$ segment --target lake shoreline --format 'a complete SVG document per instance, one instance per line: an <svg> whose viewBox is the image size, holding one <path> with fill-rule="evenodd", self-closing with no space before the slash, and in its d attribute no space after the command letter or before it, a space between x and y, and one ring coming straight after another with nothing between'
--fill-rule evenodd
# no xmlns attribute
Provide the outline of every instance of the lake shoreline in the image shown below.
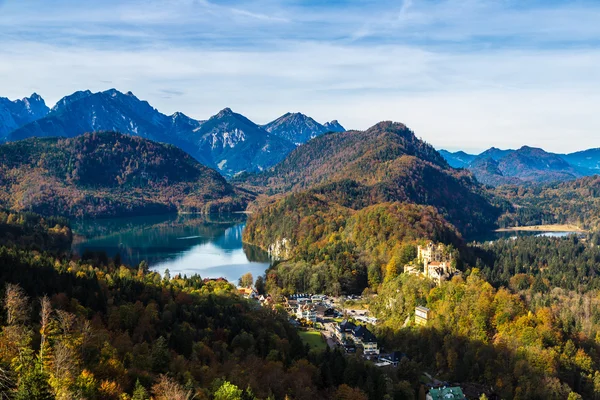
<svg viewBox="0 0 600 400"><path fill-rule="evenodd" d="M501 228L494 231L495 232L565 232L582 233L586 233L589 231L584 230L579 227L574 225L564 224L553 224L551 225L542 225L524 226L505 228Z"/></svg>

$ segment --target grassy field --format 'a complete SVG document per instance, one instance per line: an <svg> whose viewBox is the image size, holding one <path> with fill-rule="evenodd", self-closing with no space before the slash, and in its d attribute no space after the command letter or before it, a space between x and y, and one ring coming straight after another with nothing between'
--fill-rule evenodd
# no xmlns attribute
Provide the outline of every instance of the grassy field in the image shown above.
<svg viewBox="0 0 600 400"><path fill-rule="evenodd" d="M312 348L315 348L320 350L324 350L327 345L322 338L320 332L314 331L298 331L299 335L303 342L307 344Z"/></svg>
<svg viewBox="0 0 600 400"><path fill-rule="evenodd" d="M563 225L555 224L553 225L546 225L524 226L499 229L498 228L497 232L511 232L515 231L550 232L587 232L574 225Z"/></svg>

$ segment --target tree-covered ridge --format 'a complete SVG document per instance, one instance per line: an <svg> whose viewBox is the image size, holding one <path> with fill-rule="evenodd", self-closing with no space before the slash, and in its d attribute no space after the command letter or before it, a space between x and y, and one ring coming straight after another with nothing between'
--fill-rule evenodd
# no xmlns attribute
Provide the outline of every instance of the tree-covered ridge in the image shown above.
<svg viewBox="0 0 600 400"><path fill-rule="evenodd" d="M495 189L497 197L509 201L513 205L508 212L499 219L500 226L512 226L550 224L573 224L585 229L596 230L600 227L600 176L591 176L572 181L541 186L523 187L508 186Z"/></svg>
<svg viewBox="0 0 600 400"><path fill-rule="evenodd" d="M271 191L283 191L306 188L321 183L348 178L367 183L373 179L372 174L376 173L373 167L379 164L394 160L403 155L410 155L418 157L441 167L447 167L447 163L432 146L416 138L413 132L404 125L387 121L378 124L365 131L353 131L329 133L314 139L293 151L280 163L271 170L257 175L246 176L240 179L253 186L268 186ZM369 176L362 176L365 172Z"/></svg>
<svg viewBox="0 0 600 400"><path fill-rule="evenodd" d="M46 215L83 216L116 216L128 214L147 214L180 211L218 212L244 209L248 196L235 189L217 172L200 164L187 154L173 146L112 132L87 134L69 139L30 139L0 145L0 184L3 189L0 200L5 207L16 210L27 210Z"/></svg>
<svg viewBox="0 0 600 400"><path fill-rule="evenodd" d="M61 252L67 251L71 248L72 234L69 224L69 221L63 218L51 217L43 217L33 213L18 213L6 211L0 211L0 245L5 246L16 246L23 249L29 249L42 251Z"/></svg>
<svg viewBox="0 0 600 400"><path fill-rule="evenodd" d="M435 371L440 378L453 382L473 382L492 389L500 398L521 399L591 399L600 395L599 323L593 311L599 306L600 297L596 289L585 294L556 288L539 291L535 286L523 285L517 288L492 287L475 268L466 278L457 277L436 288L428 282L411 275L404 275L384 283L371 304L371 309L383 322L376 330L384 345L403 349L414 364L431 371ZM426 328L411 327L411 319L416 305L429 307L430 317ZM411 362L404 365L410 372Z"/></svg>
<svg viewBox="0 0 600 400"><path fill-rule="evenodd" d="M600 289L600 238L597 233L587 238L580 238L574 235L562 239L543 237L523 237L512 240L499 240L477 245L469 263L478 267L489 282L496 286L512 287L516 290L533 286L539 292L544 291L551 287L555 287L582 293Z"/></svg>
<svg viewBox="0 0 600 400"><path fill-rule="evenodd" d="M327 202L324 197L309 193L301 192L286 197L266 207L264 211L250 217L244 234L244 241L257 245L266 250L270 250L285 261L277 265L268 275L274 287L279 286L291 292L297 291L338 293L343 292L358 293L370 285L376 285L390 274L396 277L403 265L416 257L416 243L426 239L441 241L458 246L463 242L457 231L432 207L403 203L383 203L367 207L357 211Z"/></svg>
<svg viewBox="0 0 600 400"><path fill-rule="evenodd" d="M347 358L337 350L320 353L308 352L284 313L261 307L240 297L233 286L224 281L204 281L198 276L172 278L148 271L144 262L135 270L122 265L115 260L106 264L51 256L15 248L0 247L0 281L2 304L0 315L0 393L27 400L69 398L121 400L225 399L238 400L281 399L337 399L378 400L388 395L394 398L412 398L414 390L408 382L393 374L389 374L357 358Z"/></svg>
<svg viewBox="0 0 600 400"><path fill-rule="evenodd" d="M401 123L382 122L367 130L325 134L298 148L272 170L258 175L247 175L235 181L243 186L267 194L306 190L321 195L330 202L357 210L364 207L384 202L407 202L434 206L452 223L463 232L485 231L494 226L500 210L489 202L489 196L467 171L452 169L432 146L416 138L413 132Z"/></svg>

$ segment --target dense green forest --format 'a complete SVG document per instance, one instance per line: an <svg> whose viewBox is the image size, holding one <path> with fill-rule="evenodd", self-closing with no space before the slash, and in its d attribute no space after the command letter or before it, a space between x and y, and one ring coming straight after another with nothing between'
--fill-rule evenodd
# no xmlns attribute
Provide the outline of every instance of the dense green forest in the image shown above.
<svg viewBox="0 0 600 400"><path fill-rule="evenodd" d="M0 245L6 245L19 246L19 248L43 251L60 252L68 251L70 249L73 236L69 225L69 221L64 218L56 217L43 217L37 214L31 213L18 213L6 211L0 211Z"/></svg>
<svg viewBox="0 0 600 400"><path fill-rule="evenodd" d="M500 227L547 224L574 224L586 229L600 230L600 176L593 176L567 182L527 187L506 186L495 189L496 198L510 202L513 206L499 219Z"/></svg>
<svg viewBox="0 0 600 400"><path fill-rule="evenodd" d="M268 280L273 283L271 287L282 287L291 293L296 292L361 293L367 286L375 286L390 274L395 275L402 269L403 265L416 257L416 245L428 239L451 244L457 247L463 245L459 233L433 207L402 203L384 203L364 208L358 211L339 206L333 207L319 196L303 193L286 196L250 219L244 232L244 240L260 246L282 260L268 273ZM282 245L268 247L274 242Z"/></svg>
<svg viewBox="0 0 600 400"><path fill-rule="evenodd" d="M412 275L403 275L382 284L369 307L381 321L375 331L384 346L402 349L410 359L399 366L399 374L424 369L436 373L439 378L452 382L462 382L461 387L479 384L505 399L594 399L600 397L600 320L597 315L600 298L600 292L594 290L584 293L552 287L547 280L543 288L532 275L516 276L509 287L495 287L488 283L480 270L473 269L464 277L458 277L437 287L425 280ZM413 314L415 305L427 306L431 310L427 327L405 326Z"/></svg>
<svg viewBox="0 0 600 400"><path fill-rule="evenodd" d="M199 277L163 277L148 270L144 262L134 268L121 265L117 260L74 259L65 254L22 249L23 239L17 235L0 248L0 281L2 304L0 316L0 396L4 398L27 399L155 399L159 400L200 399L350 399L413 398L415 386L393 373L380 370L358 358L348 358L337 351L309 352L283 312L261 307L240 297L233 286L223 280L203 280ZM16 219L30 218L22 232L25 237L48 226L48 221L17 214ZM60 246L47 249L59 251Z"/></svg>
<svg viewBox="0 0 600 400"><path fill-rule="evenodd" d="M98 216L145 215L180 211L217 212L244 210L251 196L227 183L217 172L200 164L186 153L173 146L156 143L148 140L112 132L87 134L67 139L52 138L44 139L30 139L0 145L0 206L16 211L29 211L48 216L60 215L69 217Z"/></svg>

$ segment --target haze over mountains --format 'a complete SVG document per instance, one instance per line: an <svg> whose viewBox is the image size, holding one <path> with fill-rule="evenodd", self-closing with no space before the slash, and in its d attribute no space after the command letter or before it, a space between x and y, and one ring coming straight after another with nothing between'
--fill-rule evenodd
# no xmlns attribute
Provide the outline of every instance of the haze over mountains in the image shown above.
<svg viewBox="0 0 600 400"><path fill-rule="evenodd" d="M572 180L586 176L590 176L600 173L600 149L591 149L569 154L556 154L547 152L542 149L526 146L516 150L502 150L493 147L476 156L460 151L452 153L441 149L440 153L453 168L469 168L480 182L490 185L497 186L511 184L525 184L559 182Z"/></svg>
<svg viewBox="0 0 600 400"><path fill-rule="evenodd" d="M275 166L297 147L328 132L344 132L345 128L336 120L322 124L301 113L287 113L271 122L259 126L244 116L226 108L206 120L197 120L178 112L171 115L162 114L147 102L139 99L132 92L122 93L114 88L102 92L94 93L88 90L76 92L59 100L53 108L49 109L42 98L34 93L31 97L13 101L0 97L0 141L15 141L33 137L74 137L87 132L102 131L115 131L177 146L205 165L218 171L226 177L232 177L242 172L258 172L267 170ZM585 176L593 175L600 171L600 149L591 149L569 154L553 154L538 148L525 146L517 150L502 150L493 147L478 155L440 150L441 154L451 167L470 169L480 182L494 186L513 184L519 185L573 180Z"/></svg>
<svg viewBox="0 0 600 400"><path fill-rule="evenodd" d="M206 121L195 120L179 112L169 116L161 113L145 101L140 100L132 92L122 93L114 89L102 92L94 93L88 90L76 92L59 100L52 109L48 109L40 96L34 94L29 98L12 102L7 99L0 99L0 141L14 141L34 137L73 137L87 132L100 131L116 131L178 146L205 165L219 170L223 175L232 176L244 171L259 171L272 167L298 145L331 130L340 131L345 130L336 120L322 125L301 113L287 114L264 126L260 126L227 107Z"/></svg>

